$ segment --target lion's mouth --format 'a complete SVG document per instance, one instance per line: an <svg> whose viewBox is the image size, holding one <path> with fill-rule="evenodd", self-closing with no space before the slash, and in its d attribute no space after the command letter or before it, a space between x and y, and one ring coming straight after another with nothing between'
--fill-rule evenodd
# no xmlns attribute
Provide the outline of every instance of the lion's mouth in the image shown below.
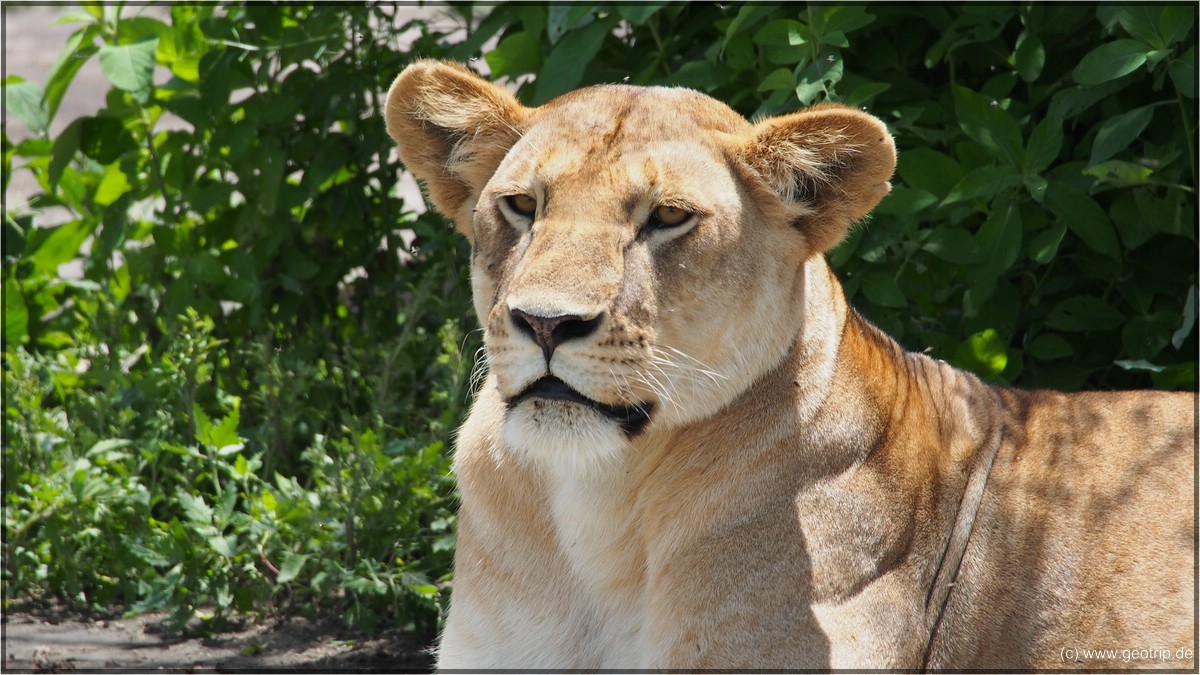
<svg viewBox="0 0 1200 675"><path fill-rule="evenodd" d="M630 406L618 406L602 403L589 398L572 388L559 378L552 376L545 376L532 383L518 394L505 402L509 410L528 399L542 399L572 402L592 409L618 424L624 433L631 438L638 435L648 423L653 410L653 403L645 402Z"/></svg>

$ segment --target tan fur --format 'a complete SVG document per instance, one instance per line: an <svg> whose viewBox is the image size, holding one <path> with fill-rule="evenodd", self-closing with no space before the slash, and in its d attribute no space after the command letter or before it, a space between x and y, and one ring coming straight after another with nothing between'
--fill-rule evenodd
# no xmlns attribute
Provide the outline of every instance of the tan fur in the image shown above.
<svg viewBox="0 0 1200 675"><path fill-rule="evenodd" d="M604 86L579 90L531 110L459 65L425 61L406 68L390 90L386 122L406 165L426 184L433 201L471 240L474 301L484 332L489 372L459 439L454 463L462 495L453 599L438 657L441 668L904 668L1195 668L1195 488L1196 395L1145 392L1068 394L993 388L938 361L906 352L849 308L822 255L885 196L896 159L891 137L878 119L833 104L751 124L719 102L690 90ZM604 407L653 406L645 427L624 427L603 407L521 393L547 374ZM662 204L697 214L684 227L657 229L646 224ZM505 197L520 194L537 200L532 218L516 213Z"/></svg>

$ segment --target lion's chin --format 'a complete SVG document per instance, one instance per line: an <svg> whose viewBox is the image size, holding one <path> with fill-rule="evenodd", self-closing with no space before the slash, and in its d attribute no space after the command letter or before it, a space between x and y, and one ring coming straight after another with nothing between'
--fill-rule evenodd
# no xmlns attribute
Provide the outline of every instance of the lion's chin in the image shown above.
<svg viewBox="0 0 1200 675"><path fill-rule="evenodd" d="M651 408L649 404L626 408L602 404L587 398L556 378L548 377L537 381L506 402L507 406L502 434L507 445L536 461L577 473L609 465L619 456L631 438L642 430L649 421Z"/></svg>

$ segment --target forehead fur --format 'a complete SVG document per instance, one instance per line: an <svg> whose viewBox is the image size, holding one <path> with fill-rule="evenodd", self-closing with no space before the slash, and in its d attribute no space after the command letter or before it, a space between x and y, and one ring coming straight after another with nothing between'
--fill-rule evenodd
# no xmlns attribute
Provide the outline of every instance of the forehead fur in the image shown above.
<svg viewBox="0 0 1200 675"><path fill-rule="evenodd" d="M727 162L754 129L745 119L724 104L692 90L680 88L601 85L570 92L533 110L521 139L500 165L496 178L502 183L552 185L557 192L580 186L599 199L598 190L632 191L625 196L634 200L641 192L652 198L660 188L672 187L677 191L702 182L713 192L728 183Z"/></svg>
<svg viewBox="0 0 1200 675"><path fill-rule="evenodd" d="M730 135L748 135L753 128L743 117L721 102L691 89L662 87L639 87L624 85L599 85L574 91L554 99L537 109L533 127L543 120L553 120L556 126L599 138L598 142L612 142L626 139L663 140L682 138L693 140L709 134Z"/></svg>

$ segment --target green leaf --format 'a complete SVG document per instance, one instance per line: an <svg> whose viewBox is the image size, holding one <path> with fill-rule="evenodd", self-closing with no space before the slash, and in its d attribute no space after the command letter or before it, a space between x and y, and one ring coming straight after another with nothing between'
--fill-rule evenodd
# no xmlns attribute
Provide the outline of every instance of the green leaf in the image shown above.
<svg viewBox="0 0 1200 675"><path fill-rule="evenodd" d="M257 161L260 169L258 185L258 206L262 214L269 216L275 215L277 209L279 192L284 180L284 174L286 163L286 155L279 141L272 137L260 140Z"/></svg>
<svg viewBox="0 0 1200 675"><path fill-rule="evenodd" d="M1006 165L980 167L967 174L950 192L941 203L944 205L984 197L987 201L1021 183L1022 177L1014 166Z"/></svg>
<svg viewBox="0 0 1200 675"><path fill-rule="evenodd" d="M620 4L616 6L617 12L626 20L636 26L642 25L654 14L669 3L645 3L643 4Z"/></svg>
<svg viewBox="0 0 1200 675"><path fill-rule="evenodd" d="M968 136L984 147L1003 158L1012 166L1019 167L1024 164L1024 151L1022 137L1016 122L996 101L961 86L954 86L953 90L955 105L955 112L959 126Z"/></svg>
<svg viewBox="0 0 1200 675"><path fill-rule="evenodd" d="M1192 47L1180 57L1171 61L1169 68L1170 77L1177 91L1186 98L1193 99L1197 98L1196 71L1196 48Z"/></svg>
<svg viewBox="0 0 1200 675"><path fill-rule="evenodd" d="M171 564L171 560L166 556L137 542L125 541L122 545L142 562L152 567L164 567Z"/></svg>
<svg viewBox="0 0 1200 675"><path fill-rule="evenodd" d="M795 81L790 68L778 68L766 76L758 86L757 91L762 92L771 91L779 89L791 89L795 87Z"/></svg>
<svg viewBox="0 0 1200 675"><path fill-rule="evenodd" d="M1186 3L1180 3L1163 7L1159 20L1159 33L1163 36L1165 43L1164 47L1172 45L1184 39L1193 27L1197 17L1197 12L1194 4Z"/></svg>
<svg viewBox="0 0 1200 675"><path fill-rule="evenodd" d="M618 17L614 14L604 19L595 21L581 29L567 34L550 52L538 75L535 92L535 103L539 104L577 87L587 66L599 51L601 45L616 24Z"/></svg>
<svg viewBox="0 0 1200 675"><path fill-rule="evenodd" d="M1118 5L1102 6L1097 13L1097 18L1101 20L1110 31L1117 22L1133 37L1147 43L1157 49L1165 48L1165 42L1159 32L1159 19L1162 13L1163 7L1144 3L1136 3L1124 6Z"/></svg>
<svg viewBox="0 0 1200 675"><path fill-rule="evenodd" d="M844 61L837 55L831 53L818 58L816 62L808 65L799 76L795 92L802 105L809 105L818 100L823 93L825 98L832 98L832 89L841 79L844 67Z"/></svg>
<svg viewBox="0 0 1200 675"><path fill-rule="evenodd" d="M1107 302L1092 296L1077 295L1066 299L1057 304L1048 314L1047 325L1057 330L1072 332L1081 332L1097 330L1110 330L1119 326L1125 321L1125 317Z"/></svg>
<svg viewBox="0 0 1200 675"><path fill-rule="evenodd" d="M197 422L197 441L206 446L217 449L225 449L243 444L237 432L240 418L239 408L235 407L218 423L214 424L198 406L194 409ZM241 449L239 447L232 451L228 451L224 454L232 454Z"/></svg>
<svg viewBox="0 0 1200 675"><path fill-rule="evenodd" d="M1036 174L1041 172L1051 165L1058 156L1063 143L1062 120L1053 116L1046 116L1034 129L1030 136L1026 149L1026 167L1029 172Z"/></svg>
<svg viewBox="0 0 1200 675"><path fill-rule="evenodd" d="M1150 168L1141 165L1119 160L1109 160L1084 169L1083 174L1092 176L1102 183L1119 187L1128 187L1148 184L1154 172Z"/></svg>
<svg viewBox="0 0 1200 675"><path fill-rule="evenodd" d="M1069 342L1061 336L1051 333L1042 333L1032 341L1029 347L1029 353L1037 359L1047 361L1060 359L1072 355L1074 351Z"/></svg>
<svg viewBox="0 0 1200 675"><path fill-rule="evenodd" d="M1067 229L1065 224L1060 221L1054 223L1047 229L1041 232L1030 241L1028 248L1028 254L1031 260L1042 265L1049 263L1057 254L1059 247Z"/></svg>
<svg viewBox="0 0 1200 675"><path fill-rule="evenodd" d="M1149 124L1153 116L1153 111L1157 104L1149 104L1109 118L1100 126L1093 143L1089 165L1094 165L1112 157L1126 148L1136 139Z"/></svg>
<svg viewBox="0 0 1200 675"><path fill-rule="evenodd" d="M65 169L75 157L79 149L82 135L83 117L73 121L55 138L48 171L48 179L52 189L57 186Z"/></svg>
<svg viewBox="0 0 1200 675"><path fill-rule="evenodd" d="M1103 209L1089 196L1061 182L1051 181L1047 189L1046 201L1052 211L1088 247L1117 261L1121 260L1121 250L1114 227Z"/></svg>
<svg viewBox="0 0 1200 675"><path fill-rule="evenodd" d="M195 421L196 435L196 439L203 444L210 445L206 440L210 437L213 424L210 418L198 404L193 403L193 418Z"/></svg>
<svg viewBox="0 0 1200 675"><path fill-rule="evenodd" d="M570 6L563 4L551 4L546 9L546 29L547 36L551 45L555 45L570 28L568 14L570 10Z"/></svg>
<svg viewBox="0 0 1200 675"><path fill-rule="evenodd" d="M995 206L976 235L984 262L972 270L969 279L973 302L984 303L994 292L996 280L1002 277L1019 257L1022 245L1023 229L1020 211L1013 203Z"/></svg>
<svg viewBox="0 0 1200 675"><path fill-rule="evenodd" d="M1019 76L1026 82L1033 82L1039 77L1045 64L1045 49L1037 35L1026 30L1018 36L1014 55L1014 62Z"/></svg>
<svg viewBox="0 0 1200 675"><path fill-rule="evenodd" d="M3 283L3 341L6 350L16 345L23 344L27 340L28 320L28 313L24 298L18 282L11 278L6 278ZM6 370L6 379L8 374Z"/></svg>
<svg viewBox="0 0 1200 675"><path fill-rule="evenodd" d="M133 189L126 176L116 162L105 168L105 172L100 182L97 186L93 199L96 204L102 206L107 206L112 204L123 195Z"/></svg>
<svg viewBox="0 0 1200 675"><path fill-rule="evenodd" d="M877 96L891 88L890 83L876 82L867 82L855 88L842 102L845 106L858 107L863 106L868 103Z"/></svg>
<svg viewBox="0 0 1200 675"><path fill-rule="evenodd" d="M136 141L120 120L110 117L90 117L80 120L80 137L79 146L83 154L105 165L113 163L125 153L138 148Z"/></svg>
<svg viewBox="0 0 1200 675"><path fill-rule="evenodd" d="M1197 361L1186 362L1165 367L1161 373L1151 373L1151 380L1156 388L1195 391L1197 387Z"/></svg>
<svg viewBox="0 0 1200 675"><path fill-rule="evenodd" d="M1119 78L1134 71L1145 63L1152 48L1140 40L1123 39L1107 43L1092 50L1084 56L1073 72L1074 78L1079 84L1088 85L1098 84Z"/></svg>
<svg viewBox="0 0 1200 675"><path fill-rule="evenodd" d="M1042 203L1044 200L1046 188L1048 184L1048 180L1042 176L1026 174L1022 178L1022 182L1036 202Z"/></svg>
<svg viewBox="0 0 1200 675"><path fill-rule="evenodd" d="M91 448L84 455L88 457L93 457L110 453L115 450L123 449L134 444L130 439L106 439L93 444Z"/></svg>
<svg viewBox="0 0 1200 675"><path fill-rule="evenodd" d="M921 189L940 198L945 198L965 174L964 167L947 155L926 147L919 147L907 152L900 153L898 158L897 173L908 186Z"/></svg>
<svg viewBox="0 0 1200 675"><path fill-rule="evenodd" d="M982 255L989 260L988 268L996 274L1011 267L1019 257L1022 238L1022 227L1019 209L1011 204L1005 207L994 209L979 231L976 236Z"/></svg>
<svg viewBox="0 0 1200 675"><path fill-rule="evenodd" d="M813 31L820 37L822 42L831 43L834 36L843 35L853 32L873 23L876 17L868 13L863 6L853 5L811 5L810 10Z"/></svg>
<svg viewBox="0 0 1200 675"><path fill-rule="evenodd" d="M75 76L88 59L98 51L92 44L101 29L100 24L92 23L76 31L68 40L67 45L51 67L44 96L44 100L48 118L52 121L58 110L62 100Z"/></svg>
<svg viewBox="0 0 1200 675"><path fill-rule="evenodd" d="M762 53L768 63L794 66L806 61L810 51L802 46L814 40L808 26L793 19L776 19L767 23L753 35L752 41L761 47Z"/></svg>
<svg viewBox="0 0 1200 675"><path fill-rule="evenodd" d="M1003 372L1008 363L1007 346L994 329L989 328L970 336L957 347L955 353L955 364L968 369L985 378L996 376Z"/></svg>
<svg viewBox="0 0 1200 675"><path fill-rule="evenodd" d="M40 273L56 274L58 266L77 257L84 242L95 230L96 220L77 219L53 228L51 233L47 236L30 256L35 266L35 270Z"/></svg>
<svg viewBox="0 0 1200 675"><path fill-rule="evenodd" d="M280 566L278 575L275 580L275 584L286 584L297 578L310 556L306 554L301 554L289 552L284 558Z"/></svg>
<svg viewBox="0 0 1200 675"><path fill-rule="evenodd" d="M3 90L3 94L5 109L23 123L32 131L37 134L45 133L49 125L50 117L45 103L43 90L35 83L10 77L6 78Z"/></svg>
<svg viewBox="0 0 1200 675"><path fill-rule="evenodd" d="M937 197L924 190L906 187L896 187L890 191L874 212L880 214L909 215L919 212L938 203Z"/></svg>
<svg viewBox="0 0 1200 675"><path fill-rule="evenodd" d="M921 248L937 257L952 263L963 265L970 265L978 263L981 259L981 250L977 241L964 229L953 227L938 227L932 231L929 237L922 243Z"/></svg>
<svg viewBox="0 0 1200 675"><path fill-rule="evenodd" d="M904 293L900 290L892 276L886 270L875 269L866 273L862 279L862 289L868 300L877 305L884 307L906 307L906 299Z"/></svg>
<svg viewBox="0 0 1200 675"><path fill-rule="evenodd" d="M1069 87L1059 91L1052 96L1047 116L1061 121L1069 120L1085 112L1092 111L1097 104L1113 97L1131 84L1134 78L1125 78L1106 82L1098 85Z"/></svg>
<svg viewBox="0 0 1200 675"><path fill-rule="evenodd" d="M1162 311L1147 315L1138 315L1131 317L1122 330L1122 343L1128 355L1136 359L1150 359L1155 357L1169 344L1173 329L1178 324L1179 314L1169 311Z"/></svg>
<svg viewBox="0 0 1200 675"><path fill-rule="evenodd" d="M176 500L182 509L185 519L191 523L203 525L212 525L213 509L207 504L202 496L189 494L179 487L175 492Z"/></svg>
<svg viewBox="0 0 1200 675"><path fill-rule="evenodd" d="M237 534L230 534L225 536L214 536L208 538L208 542L212 549L226 559L231 559L235 557L237 541Z"/></svg>
<svg viewBox="0 0 1200 675"><path fill-rule="evenodd" d="M119 89L132 93L138 100L147 101L153 88L153 77L158 38L151 38L134 44L114 46L106 45L99 49L99 60L102 71L112 84Z"/></svg>
<svg viewBox="0 0 1200 675"><path fill-rule="evenodd" d="M737 13L725 30L725 35L720 49L721 53L728 49L731 40L747 28L754 25L777 8L766 4L748 3L740 6Z"/></svg>
<svg viewBox="0 0 1200 675"><path fill-rule="evenodd" d="M540 61L540 48L538 36L525 31L506 35L495 48L485 54L485 59L494 77L505 77L514 78L520 75L537 71Z"/></svg>
<svg viewBox="0 0 1200 675"><path fill-rule="evenodd" d="M781 48L790 49L806 44L809 32L807 26L793 19L777 19L769 22L756 32L752 39L753 42L767 48Z"/></svg>
<svg viewBox="0 0 1200 675"><path fill-rule="evenodd" d="M32 227L32 215L18 216L10 211L3 220L3 233L0 237L0 245L2 245L2 255L6 263L10 260L16 260L25 254L27 242L26 234Z"/></svg>
<svg viewBox="0 0 1200 675"><path fill-rule="evenodd" d="M1183 307L1182 322L1178 329L1171 335L1171 343L1177 350L1181 348L1185 340L1191 333L1196 323L1197 311L1197 286L1194 284L1189 287L1187 296Z"/></svg>
<svg viewBox="0 0 1200 675"><path fill-rule="evenodd" d="M1142 359L1137 360L1116 360L1112 363L1126 370L1143 371L1148 371L1157 373L1165 370L1165 366L1159 366Z"/></svg>

